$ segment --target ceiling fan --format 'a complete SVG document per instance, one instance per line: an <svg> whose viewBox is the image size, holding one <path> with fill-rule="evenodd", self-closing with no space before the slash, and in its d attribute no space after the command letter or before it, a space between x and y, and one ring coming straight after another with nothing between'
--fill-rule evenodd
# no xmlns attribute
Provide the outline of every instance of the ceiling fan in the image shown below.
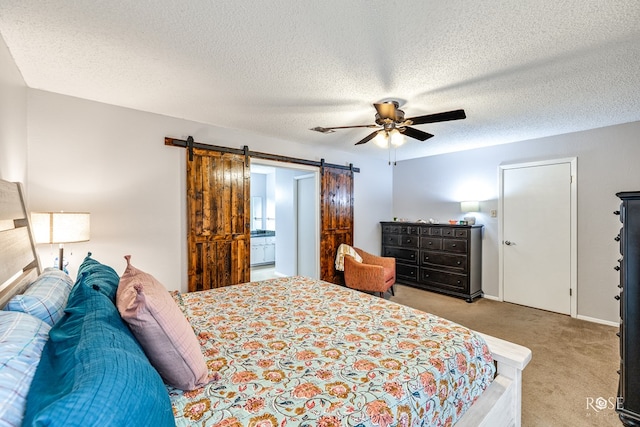
<svg viewBox="0 0 640 427"><path fill-rule="evenodd" d="M391 139L393 144L393 136L399 133L418 140L423 141L435 136L409 126L416 125L455 120L467 118L463 109L439 113L408 118L405 119L404 111L400 109L398 101L385 101L385 102L373 104L377 112L375 116L375 124L331 127L317 127L310 129L323 133L329 133L333 132L337 129L358 128L375 128L376 130L359 141L355 145L365 144L380 134L387 139Z"/></svg>

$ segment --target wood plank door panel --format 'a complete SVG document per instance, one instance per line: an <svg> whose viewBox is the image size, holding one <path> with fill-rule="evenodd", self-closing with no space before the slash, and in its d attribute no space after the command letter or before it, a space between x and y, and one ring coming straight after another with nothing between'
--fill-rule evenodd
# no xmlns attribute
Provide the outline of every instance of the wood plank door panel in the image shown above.
<svg viewBox="0 0 640 427"><path fill-rule="evenodd" d="M342 243L353 245L353 172L334 168L324 168L321 179L321 257L320 261L321 279L332 283L343 284L343 277L341 273L335 270L335 258L338 246Z"/></svg>
<svg viewBox="0 0 640 427"><path fill-rule="evenodd" d="M250 210L250 171L244 156L207 150L194 149L193 161L187 160L187 206L188 228L188 291L199 291L250 281L250 228L249 224Z"/></svg>

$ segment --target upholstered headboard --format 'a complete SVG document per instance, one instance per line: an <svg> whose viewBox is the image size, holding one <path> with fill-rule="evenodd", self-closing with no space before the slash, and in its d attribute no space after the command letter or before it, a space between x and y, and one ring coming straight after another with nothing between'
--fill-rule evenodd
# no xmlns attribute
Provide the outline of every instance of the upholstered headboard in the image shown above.
<svg viewBox="0 0 640 427"><path fill-rule="evenodd" d="M0 180L0 309L14 295L20 292L39 275L41 269L30 224L29 212L26 208L24 193L21 184Z"/></svg>

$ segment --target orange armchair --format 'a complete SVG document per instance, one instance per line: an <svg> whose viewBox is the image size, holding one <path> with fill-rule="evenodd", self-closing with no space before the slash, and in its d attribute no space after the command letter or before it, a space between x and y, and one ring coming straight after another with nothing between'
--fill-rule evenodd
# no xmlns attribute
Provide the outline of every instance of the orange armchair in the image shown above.
<svg viewBox="0 0 640 427"><path fill-rule="evenodd" d="M352 256L344 255L344 280L347 287L361 291L379 293L381 298L384 293L390 289L393 296L393 288L396 278L396 267L395 258L378 256L368 253L363 250L358 248L354 248L357 253L362 257L362 262L356 261Z"/></svg>

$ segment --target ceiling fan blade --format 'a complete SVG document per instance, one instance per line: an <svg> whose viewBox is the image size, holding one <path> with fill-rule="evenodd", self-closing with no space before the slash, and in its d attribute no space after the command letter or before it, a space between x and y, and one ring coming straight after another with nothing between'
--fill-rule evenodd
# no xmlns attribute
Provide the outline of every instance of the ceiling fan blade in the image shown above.
<svg viewBox="0 0 640 427"><path fill-rule="evenodd" d="M350 126L328 127L318 127L310 128L310 131L311 130L323 133L329 133L334 132L335 129L339 129L360 128L377 128L378 126L374 124L370 124L368 125L358 125Z"/></svg>
<svg viewBox="0 0 640 427"><path fill-rule="evenodd" d="M434 136L434 135L431 134L411 127L404 127L402 133L407 136L422 141L424 141Z"/></svg>
<svg viewBox="0 0 640 427"><path fill-rule="evenodd" d="M372 139L377 135L379 131L374 131L374 132L370 134L361 140L354 144L357 145L364 144L371 140Z"/></svg>
<svg viewBox="0 0 640 427"><path fill-rule="evenodd" d="M373 104L376 109L378 114L381 119L390 119L394 121L396 120L396 114L397 104L393 102L386 102L382 103L377 103Z"/></svg>
<svg viewBox="0 0 640 427"><path fill-rule="evenodd" d="M414 117L406 119L406 122L412 122L410 124L416 125L454 120L465 119L466 115L463 109L446 112L433 114L421 116Z"/></svg>

